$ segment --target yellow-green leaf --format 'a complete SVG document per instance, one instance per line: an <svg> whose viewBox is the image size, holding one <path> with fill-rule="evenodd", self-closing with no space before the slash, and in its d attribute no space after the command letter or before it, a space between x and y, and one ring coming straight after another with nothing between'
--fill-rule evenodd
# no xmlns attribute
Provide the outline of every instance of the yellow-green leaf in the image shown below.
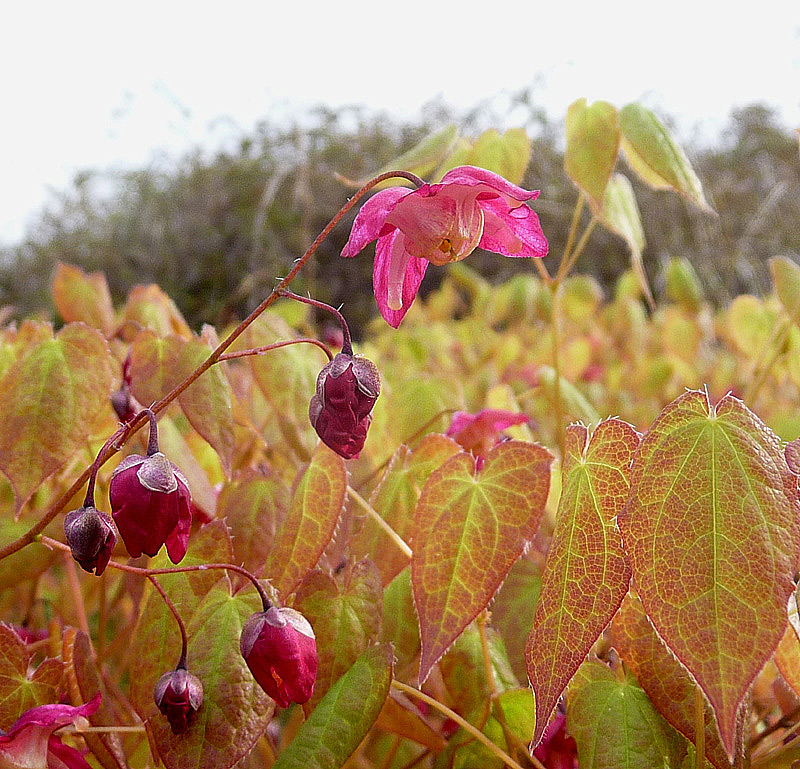
<svg viewBox="0 0 800 769"><path fill-rule="evenodd" d="M101 331L107 338L114 330L114 311L108 286L104 273L96 272L87 275L80 267L58 262L51 289L55 306L65 323L82 322Z"/></svg>
<svg viewBox="0 0 800 769"><path fill-rule="evenodd" d="M775 291L785 310L794 323L800 326L800 267L787 257L773 257L769 262L772 279Z"/></svg>

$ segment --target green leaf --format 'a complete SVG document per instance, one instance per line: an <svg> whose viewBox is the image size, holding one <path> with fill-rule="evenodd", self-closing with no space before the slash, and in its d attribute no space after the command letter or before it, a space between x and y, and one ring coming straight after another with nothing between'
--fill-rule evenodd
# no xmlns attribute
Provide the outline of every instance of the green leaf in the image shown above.
<svg viewBox="0 0 800 769"><path fill-rule="evenodd" d="M566 134L565 171L576 185L588 196L593 210L597 213L602 210L606 188L616 163L620 140L619 118L617 109L609 102L599 101L589 105L584 97L571 104L567 110L566 121Z"/></svg>
<svg viewBox="0 0 800 769"><path fill-rule="evenodd" d="M366 648L379 637L383 604L383 591L379 573L374 563L367 558L347 567L334 578L321 571L313 571L306 575L298 588L294 605L311 623L316 637L318 656L318 672L310 707L314 706L330 688L352 665Z"/></svg>
<svg viewBox="0 0 800 769"><path fill-rule="evenodd" d="M663 124L652 111L638 103L631 103L622 108L619 115L620 126L622 133L622 147L629 164L645 183L655 189L672 189L707 211L713 211L705 200L701 183L683 151Z"/></svg>
<svg viewBox="0 0 800 769"><path fill-rule="evenodd" d="M800 541L800 520L796 477L788 467L777 436L739 400L728 394L712 407L705 392L688 392L664 408L643 439L633 462L630 497L618 519L639 597L659 636L698 682L714 709L722 740L729 758L734 756L737 717L750 684L778 645L787 623L786 604L794 586L793 578Z"/></svg>
<svg viewBox="0 0 800 769"><path fill-rule="evenodd" d="M489 129L480 135L466 155L461 164L472 165L491 171L505 178L515 184L520 184L529 163L531 154L531 142L524 128L511 128L501 135L496 129Z"/></svg>
<svg viewBox="0 0 800 769"><path fill-rule="evenodd" d="M640 286L651 307L654 307L654 301L647 280L642 261L642 252L645 246L645 239L638 207L633 189L627 178L621 174L615 173L606 190L604 204L599 218L603 225L612 232L623 238L631 252L631 266L639 281Z"/></svg>
<svg viewBox="0 0 800 769"><path fill-rule="evenodd" d="M279 756L272 769L337 769L343 766L375 722L388 695L392 677L392 651L390 645L380 645L368 649L332 688L301 727L291 744Z"/></svg>
<svg viewBox="0 0 800 769"><path fill-rule="evenodd" d="M0 561L0 590L5 590L28 580L34 579L46 571L56 558L56 552L39 542L34 542ZM17 539L28 531L31 526L31 521L26 519L16 521L9 515L0 515L0 542L6 545Z"/></svg>
<svg viewBox="0 0 800 769"><path fill-rule="evenodd" d="M7 728L26 710L34 706L58 702L63 669L62 661L48 657L35 668L31 668L31 652L11 627L0 623L0 724Z"/></svg>
<svg viewBox="0 0 800 769"><path fill-rule="evenodd" d="M769 343L776 320L776 313L755 296L744 294L738 296L733 300L728 308L726 320L727 331L738 350L754 359L760 355L763 348Z"/></svg>
<svg viewBox="0 0 800 769"><path fill-rule="evenodd" d="M168 393L181 379L178 369L178 362L186 339L175 335L160 337L152 330L145 328L136 335L130 347L130 367L131 391L137 401L148 406Z"/></svg>
<svg viewBox="0 0 800 769"><path fill-rule="evenodd" d="M570 685L567 706L567 732L576 739L580 769L650 769L654 767L677 768L685 751L684 739L663 719L631 675L619 680L611 670L600 662L589 660L583 664Z"/></svg>
<svg viewBox="0 0 800 769"><path fill-rule="evenodd" d="M344 506L347 487L347 471L343 459L323 444L319 444L294 493L289 511L276 537L267 562L266 573L270 575L274 587L284 596L289 595L298 585L308 570L314 567L332 537Z"/></svg>
<svg viewBox="0 0 800 769"><path fill-rule="evenodd" d="M800 326L800 267L787 257L775 257L769 260L770 270L775 291L787 314L796 325Z"/></svg>
<svg viewBox="0 0 800 769"><path fill-rule="evenodd" d="M112 385L111 359L105 339L99 332L80 323L66 325L55 337L47 326L35 343L21 352L21 356L7 369L0 382L0 467L14 487L17 511L45 479L58 470L84 446L89 438L110 416L109 398Z"/></svg>
<svg viewBox="0 0 800 769"><path fill-rule="evenodd" d="M262 608L255 592L230 596L230 580L215 573L219 580L207 591L182 604L181 612L190 640L188 669L203 682L204 698L201 708L193 715L187 733L174 736L166 719L158 710L153 700L153 688L161 674L175 668L180 651L180 639L174 619L158 594L150 590L133 638L132 701L141 718L149 720L154 742L167 769L202 769L210 766L227 769L247 754L266 728L275 705L254 680L239 650L239 638L243 625L251 615ZM177 583L163 585L174 602L182 595ZM183 576L189 581L195 574Z"/></svg>
<svg viewBox="0 0 800 769"><path fill-rule="evenodd" d="M569 681L616 612L628 590L631 575L615 520L628 496L630 464L639 442L639 435L632 426L618 419L609 419L599 424L590 439L587 427L570 424L566 433L562 488L554 533L542 579L542 587L525 653L528 673L536 698L536 729L533 739L534 746L540 741L552 712Z"/></svg>
<svg viewBox="0 0 800 769"><path fill-rule="evenodd" d="M80 267L58 262L52 284L51 290L55 306L65 323L82 322L102 332L106 337L110 337L114 330L114 311L108 286L104 273L96 272L87 275Z"/></svg>
<svg viewBox="0 0 800 769"><path fill-rule="evenodd" d="M405 678L405 669L415 662L421 646L417 617L414 605L411 584L411 570L408 566L396 576L384 591L382 640L393 644L398 672Z"/></svg>
<svg viewBox="0 0 800 769"><path fill-rule="evenodd" d="M413 539L412 580L415 602L419 616L422 642L420 681L425 681L435 663L469 623L487 606L513 564L533 537L542 518L549 488L552 454L540 446L512 440L498 445L487 456L480 472L476 471L474 457L464 453L454 456L428 478L417 507Z"/></svg>
<svg viewBox="0 0 800 769"><path fill-rule="evenodd" d="M122 322L150 329L160 337L166 337L173 334L186 338L191 338L191 330L172 299L158 286L154 284L134 286L129 293L123 313Z"/></svg>
<svg viewBox="0 0 800 769"><path fill-rule="evenodd" d="M406 152L395 158L380 169L375 175L392 170L405 170L424 178L432 174L449 153L458 139L458 127L454 124L450 124L428 135ZM384 186L394 186L408 183L401 179L388 181ZM365 179L353 184L360 187L369 179Z"/></svg>
<svg viewBox="0 0 800 769"><path fill-rule="evenodd" d="M648 619L639 599L629 594L623 602L611 626L610 642L618 652L625 664L661 715L690 741L695 742L695 717L696 685L684 668L658 637ZM704 700L704 710L706 758L718 769L730 769L730 762L721 742L712 710L708 702ZM737 735L738 746L737 753L741 752L744 730L738 730Z"/></svg>
<svg viewBox="0 0 800 769"><path fill-rule="evenodd" d="M291 501L291 491L278 475L265 475L252 471L223 487L219 495L217 505L217 516L225 521L230 530L233 545L234 561L257 574L261 574L273 544L276 531L284 519Z"/></svg>
<svg viewBox="0 0 800 769"><path fill-rule="evenodd" d="M685 258L671 257L665 271L666 294L669 299L679 304L684 308L695 313L700 307L704 299L702 286L695 270L690 261Z"/></svg>

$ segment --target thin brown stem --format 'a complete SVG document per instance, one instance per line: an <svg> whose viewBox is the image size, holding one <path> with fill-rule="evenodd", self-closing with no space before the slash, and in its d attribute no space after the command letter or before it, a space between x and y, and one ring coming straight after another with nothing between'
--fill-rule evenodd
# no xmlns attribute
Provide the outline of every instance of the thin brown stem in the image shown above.
<svg viewBox="0 0 800 769"><path fill-rule="evenodd" d="M281 297L290 298L294 300L328 312L334 315L340 323L343 334L343 341L342 352L347 355L353 355L352 343L348 325L343 315L336 309L330 305L311 298L301 296L289 291L284 290L280 292Z"/></svg>
<svg viewBox="0 0 800 769"><path fill-rule="evenodd" d="M389 171L375 177L359 189L342 207L319 234L306 251L296 262L292 269L273 290L210 354L208 358L166 395L152 405L151 410L156 415L161 412L213 365L218 362L221 356L263 312L279 298L280 292L288 286L335 227L376 185L393 178L404 178L419 187L425 182L414 174L406 171ZM110 457L107 447L117 450L144 424L145 418L139 413L131 422L121 426L103 448L92 466L86 468L67 490L53 502L40 519L26 532L0 549L0 561L35 541L48 524L57 516L88 479L95 464L99 469Z"/></svg>
<svg viewBox="0 0 800 769"><path fill-rule="evenodd" d="M312 338L301 337L245 350L222 354L219 358L220 362L249 356L253 356L291 345L305 343L312 344L320 348L326 355L329 361L333 360L333 353L326 344L319 340Z"/></svg>
<svg viewBox="0 0 800 769"><path fill-rule="evenodd" d="M702 691L699 686L696 686L695 693L695 763L696 769L703 769L705 761L705 703Z"/></svg>
<svg viewBox="0 0 800 769"><path fill-rule="evenodd" d="M92 645L91 637L86 610L78 579L74 561L71 556L71 550L67 547L70 555L64 554L64 563L77 617L79 627L86 635L92 650L92 656L96 658L96 654Z"/></svg>

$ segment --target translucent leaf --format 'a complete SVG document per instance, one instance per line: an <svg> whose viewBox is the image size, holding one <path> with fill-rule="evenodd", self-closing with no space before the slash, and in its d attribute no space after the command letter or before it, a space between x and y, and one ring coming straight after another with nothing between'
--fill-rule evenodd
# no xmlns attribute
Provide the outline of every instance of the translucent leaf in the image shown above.
<svg viewBox="0 0 800 769"><path fill-rule="evenodd" d="M657 636L638 599L630 594L623 602L611 626L610 642L618 652L626 665L662 716L689 740L695 742L695 705L697 687L688 673ZM704 711L706 758L718 769L730 769L730 762L721 741L712 709L704 699ZM737 737L740 752L743 747L744 730L738 730Z"/></svg>
<svg viewBox="0 0 800 769"><path fill-rule="evenodd" d="M730 758L734 754L737 717L750 684L777 646L787 624L786 605L794 585L793 576L800 539L800 523L796 476L790 472L777 437L741 401L727 394L713 407L704 392L688 392L664 408L643 439L633 463L630 497L618 519L639 597L659 636L696 679L714 709L723 744Z"/></svg>
<svg viewBox="0 0 800 769"><path fill-rule="evenodd" d="M113 333L115 321L113 306L107 282L104 273L96 272L87 275L80 267L58 262L51 289L54 303L59 314L66 323L79 321L99 330L107 337Z"/></svg>
<svg viewBox="0 0 800 769"><path fill-rule="evenodd" d="M149 406L172 390L180 382L180 374L178 370L178 362L185 342L184 338L174 335L162 337L150 329L143 329L134 338L130 348L130 368L131 390L137 401L145 406Z"/></svg>
<svg viewBox="0 0 800 769"><path fill-rule="evenodd" d="M620 140L619 116L616 108L608 102L598 101L588 106L586 98L581 98L571 104L567 110L566 121L566 135L565 170L574 183L588 196L594 211L598 212L602 209L606 188L616 163Z"/></svg>
<svg viewBox="0 0 800 769"><path fill-rule="evenodd" d="M529 163L531 154L531 142L524 128L511 128L501 135L496 129L489 129L480 135L461 162L461 164L471 165L486 169L500 175L515 184L520 184Z"/></svg>
<svg viewBox="0 0 800 769"><path fill-rule="evenodd" d="M383 606L383 591L377 567L367 558L341 571L334 578L321 571L313 571L306 575L297 591L294 607L308 619L315 632L318 654L318 673L310 706L314 706L338 679L343 675L370 644L378 640Z"/></svg>
<svg viewBox="0 0 800 769"><path fill-rule="evenodd" d="M455 455L429 477L417 507L413 538L412 583L420 624L422 643L420 680L424 681L435 663L464 629L490 601L515 561L536 532L542 517L549 488L552 455L543 447L512 440L499 445L488 454L480 472L476 471L474 457L466 454Z"/></svg>
<svg viewBox="0 0 800 769"><path fill-rule="evenodd" d="M273 586L285 597L296 588L308 570L315 566L333 534L344 506L347 486L347 473L344 460L323 444L319 444L294 493L289 511L277 535L265 569L270 576Z"/></svg>
<svg viewBox="0 0 800 769"><path fill-rule="evenodd" d="M361 656L345 675L340 678L301 727L291 744L279 756L272 769L337 769L343 766L375 722L387 697L392 679L392 653L390 645L379 645L369 649Z"/></svg>
<svg viewBox="0 0 800 769"><path fill-rule="evenodd" d="M536 728L532 743L538 744L561 694L601 633L613 617L628 590L630 573L615 520L628 496L630 464L640 437L633 427L617 418L599 423L590 440L587 428L581 425L570 425L566 432L562 487L554 533L542 579L542 587L526 649L526 659L529 677L536 696Z"/></svg>
<svg viewBox="0 0 800 769"><path fill-rule="evenodd" d="M110 356L105 339L99 332L80 323L66 325L54 338L48 326L7 370L0 381L0 467L14 487L17 511L43 481L58 470L84 446L87 440L111 415L109 401L112 379Z"/></svg>
<svg viewBox="0 0 800 769"><path fill-rule="evenodd" d="M700 207L708 211L713 211L705 200L701 184L685 154L667 129L651 110L638 103L631 103L620 109L619 120L622 136L622 148L631 167L648 185L656 189L670 188L683 195Z"/></svg>
<svg viewBox="0 0 800 769"><path fill-rule="evenodd" d="M775 291L785 310L794 323L800 326L800 267L787 257L773 257L769 262L772 279Z"/></svg>
<svg viewBox="0 0 800 769"><path fill-rule="evenodd" d="M157 285L135 285L129 293L127 301L123 311L122 321L132 325L152 329L160 338L175 334L185 338L191 337L191 330L172 299Z"/></svg>
<svg viewBox="0 0 800 769"><path fill-rule="evenodd" d="M583 769L651 769L655 767L678 767L685 748L684 740L660 715L632 676L628 675L621 681L606 665L590 659L582 665L569 687L567 710L567 732L573 736L577 744L579 766Z"/></svg>

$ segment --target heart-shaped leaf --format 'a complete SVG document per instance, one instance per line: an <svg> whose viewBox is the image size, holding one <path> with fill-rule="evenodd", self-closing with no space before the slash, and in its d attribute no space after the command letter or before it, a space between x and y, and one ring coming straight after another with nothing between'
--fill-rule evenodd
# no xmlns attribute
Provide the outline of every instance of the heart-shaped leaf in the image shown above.
<svg viewBox="0 0 800 769"><path fill-rule="evenodd" d="M498 445L486 457L481 471L477 472L474 457L465 453L455 455L428 477L417 507L413 538L412 585L420 624L422 643L419 681L425 681L435 663L469 623L486 607L515 561L535 534L543 514L549 488L552 455L541 446L512 440Z"/></svg>
<svg viewBox="0 0 800 769"><path fill-rule="evenodd" d="M616 518L628 497L630 465L640 437L632 426L618 419L610 419L599 424L590 439L587 427L572 424L566 432L562 487L554 533L542 579L542 585L525 654L529 677L536 696L536 728L532 743L538 744L563 690L617 610L628 590L630 570L624 555Z"/></svg>
<svg viewBox="0 0 800 769"><path fill-rule="evenodd" d="M630 497L618 519L639 597L658 634L698 682L714 709L722 741L729 758L734 756L737 717L749 686L780 641L787 623L786 605L794 586L793 577L800 540L800 508L797 497L797 477L789 470L777 436L739 400L728 394L712 407L705 392L688 392L665 407L643 439L633 462Z"/></svg>
<svg viewBox="0 0 800 769"><path fill-rule="evenodd" d="M105 275L99 271L87 275L80 267L58 262L52 284L51 290L55 306L65 323L82 322L102 332L107 338L114 330L114 309Z"/></svg>

